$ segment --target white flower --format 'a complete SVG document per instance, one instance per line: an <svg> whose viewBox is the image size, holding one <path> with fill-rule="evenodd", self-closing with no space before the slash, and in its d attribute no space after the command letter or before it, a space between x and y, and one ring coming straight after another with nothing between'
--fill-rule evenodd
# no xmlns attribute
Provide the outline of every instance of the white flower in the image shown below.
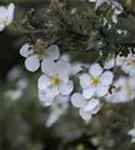
<svg viewBox="0 0 135 150"><path fill-rule="evenodd" d="M132 54L128 56L126 64L123 68L123 72L124 70L126 74L127 73L132 76L135 76L135 54Z"/></svg>
<svg viewBox="0 0 135 150"><path fill-rule="evenodd" d="M5 96L13 101L15 101L19 99L19 97L20 99L23 94L23 91L19 89L16 90L8 90L5 94Z"/></svg>
<svg viewBox="0 0 135 150"><path fill-rule="evenodd" d="M35 46L29 43L24 44L21 48L20 50L20 54L24 57L26 58L25 61L25 66L27 69L28 70L32 72L36 71L40 66L40 61L42 61L47 58L47 59L49 58L55 60L57 60L58 59L60 55L59 48L58 49L57 45L52 45L48 48L46 49L45 45L41 40L37 40L36 44L35 45Z"/></svg>
<svg viewBox="0 0 135 150"><path fill-rule="evenodd" d="M89 100L89 101L85 99L81 93L74 93L71 97L71 102L73 105L74 106L78 108L80 108L79 113L82 119L83 119L87 122L89 122L93 114L95 114L99 111L100 107L100 103L98 99L94 99L94 98Z"/></svg>
<svg viewBox="0 0 135 150"><path fill-rule="evenodd" d="M22 90L27 88L28 86L28 80L25 78L21 78L17 83L17 85L16 85L18 89Z"/></svg>
<svg viewBox="0 0 135 150"><path fill-rule="evenodd" d="M23 72L22 68L20 67L22 66L17 65L10 70L9 71L7 75L8 80L15 80L21 76Z"/></svg>
<svg viewBox="0 0 135 150"><path fill-rule="evenodd" d="M50 110L51 112L46 122L46 126L49 127L53 125L59 118L61 115L65 114L68 108L69 102L68 104L69 98L66 96L58 95L55 99L53 104L51 105Z"/></svg>
<svg viewBox="0 0 135 150"><path fill-rule="evenodd" d="M114 84L113 84L115 88L113 90L112 88L112 93L109 93L106 97L106 101L110 103L123 103L128 102L134 99L135 97L135 82L134 84L135 78L131 77L130 78L128 77L121 77L115 81Z"/></svg>
<svg viewBox="0 0 135 150"><path fill-rule="evenodd" d="M44 73L45 74L41 76L38 81L38 85L39 91L44 91L44 94L40 95L40 99L42 99L42 101L49 101L49 104L47 105L51 105L51 104L55 97L56 96L60 94L68 96L66 95L68 95L72 92L73 88L73 84L71 80L69 80L69 75L71 71L71 67L70 64L61 59L55 63L55 62L49 59L48 60L44 60L42 63L41 68Z"/></svg>
<svg viewBox="0 0 135 150"><path fill-rule="evenodd" d="M99 64L95 63L96 64L91 65L89 69L89 74L87 73L81 75L80 78L80 84L83 89L83 95L86 99L90 99L92 96L96 94L96 96L101 97L105 96L108 92L110 85L111 84L113 79L113 75L111 71L107 71L103 72L103 70Z"/></svg>
<svg viewBox="0 0 135 150"><path fill-rule="evenodd" d="M124 56L119 56L118 54L117 59L117 65L121 67L122 71L126 73L127 74L132 75L130 76L135 76L135 54L132 54L130 51L129 53L126 57Z"/></svg>
<svg viewBox="0 0 135 150"><path fill-rule="evenodd" d="M128 135L131 136L131 143L135 143L135 128L134 128L130 130L129 129Z"/></svg>
<svg viewBox="0 0 135 150"><path fill-rule="evenodd" d="M0 31L1 31L13 21L14 15L14 11L15 7L13 3L12 3L6 8L2 6L0 6Z"/></svg>

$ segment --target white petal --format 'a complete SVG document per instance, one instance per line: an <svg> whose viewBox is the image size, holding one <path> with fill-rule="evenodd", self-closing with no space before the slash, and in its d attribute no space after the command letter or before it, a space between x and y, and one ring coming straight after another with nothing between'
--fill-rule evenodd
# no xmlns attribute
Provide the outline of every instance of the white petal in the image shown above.
<svg viewBox="0 0 135 150"><path fill-rule="evenodd" d="M135 137L135 129L131 129L128 133L128 135Z"/></svg>
<svg viewBox="0 0 135 150"><path fill-rule="evenodd" d="M113 80L113 76L112 72L108 71L105 71L101 76L101 81L103 85L110 85L111 84Z"/></svg>
<svg viewBox="0 0 135 150"><path fill-rule="evenodd" d="M115 59L113 58L109 60L110 61L105 62L104 69L110 69L114 67L115 65Z"/></svg>
<svg viewBox="0 0 135 150"><path fill-rule="evenodd" d="M53 60L49 58L50 59L44 59L42 63L41 64L41 68L42 72L43 72L49 76L52 76L56 74L57 72L56 64Z"/></svg>
<svg viewBox="0 0 135 150"><path fill-rule="evenodd" d="M98 63L94 63L96 64L91 65L89 69L89 72L93 77L101 75L101 74L103 70L99 64Z"/></svg>
<svg viewBox="0 0 135 150"><path fill-rule="evenodd" d="M38 93L39 97L39 100L45 105L43 106L48 106L52 105L52 103L55 97L56 96L51 93L48 93L44 90L39 90L39 95Z"/></svg>
<svg viewBox="0 0 135 150"><path fill-rule="evenodd" d="M87 103L86 99L83 97L81 93L74 93L71 97L71 101L72 105L78 108L80 108L84 107Z"/></svg>
<svg viewBox="0 0 135 150"><path fill-rule="evenodd" d="M33 46L29 43L24 44L21 48L20 51L21 56L26 57L27 57L32 54L34 53L33 48Z"/></svg>
<svg viewBox="0 0 135 150"><path fill-rule="evenodd" d="M40 66L40 63L38 57L36 55L32 55L28 57L27 57L25 61L25 65L26 69L32 72L36 71Z"/></svg>
<svg viewBox="0 0 135 150"><path fill-rule="evenodd" d="M38 80L38 88L41 89L46 89L50 84L50 80L47 76L43 75L42 74Z"/></svg>
<svg viewBox="0 0 135 150"><path fill-rule="evenodd" d="M57 60L56 66L57 64L57 72L60 76L64 78L64 77L69 76L69 75L71 71L71 65L67 62L62 59L61 58L58 62Z"/></svg>
<svg viewBox="0 0 135 150"><path fill-rule="evenodd" d="M14 12L15 6L12 2L8 7L8 25L13 21L14 17Z"/></svg>
<svg viewBox="0 0 135 150"><path fill-rule="evenodd" d="M49 93L56 96L59 94L59 91L57 87L49 87L45 89L46 93Z"/></svg>
<svg viewBox="0 0 135 150"><path fill-rule="evenodd" d="M105 96L108 92L109 87L107 86L103 86L96 89L98 90L96 92L99 97L101 97Z"/></svg>
<svg viewBox="0 0 135 150"><path fill-rule="evenodd" d="M79 112L80 115L82 119L83 119L87 122L89 122L91 118L92 114L88 112L84 111L84 109L82 107Z"/></svg>
<svg viewBox="0 0 135 150"><path fill-rule="evenodd" d="M79 77L80 81L80 84L82 88L87 88L90 84L90 80L91 78L89 74L83 74Z"/></svg>
<svg viewBox="0 0 135 150"><path fill-rule="evenodd" d="M7 11L5 7L1 6L0 7L0 15L3 20L4 16L5 18L7 14Z"/></svg>
<svg viewBox="0 0 135 150"><path fill-rule="evenodd" d="M69 83L63 84L60 86L60 91L62 95L69 95L73 90L73 82L71 81L67 82Z"/></svg>
<svg viewBox="0 0 135 150"><path fill-rule="evenodd" d="M53 60L57 60L60 56L60 51L57 45L52 45L48 48L47 52L49 55L49 57L50 55Z"/></svg>
<svg viewBox="0 0 135 150"><path fill-rule="evenodd" d="M83 90L83 95L86 99L90 99L94 94L96 90L97 89L91 87Z"/></svg>
<svg viewBox="0 0 135 150"><path fill-rule="evenodd" d="M131 141L131 143L135 143L135 138L132 138Z"/></svg>
<svg viewBox="0 0 135 150"><path fill-rule="evenodd" d="M74 62L76 63L72 63L71 70L71 74L74 75L75 75L82 70L82 64L79 62Z"/></svg>
<svg viewBox="0 0 135 150"><path fill-rule="evenodd" d="M116 15L114 15L116 14L112 15L112 22L116 24L117 24L118 20Z"/></svg>
<svg viewBox="0 0 135 150"><path fill-rule="evenodd" d="M51 113L45 124L46 124L46 127L51 127L58 119L59 117L60 116L54 113Z"/></svg>
<svg viewBox="0 0 135 150"><path fill-rule="evenodd" d="M91 113L91 114L95 114L99 111L100 105L100 103L98 99L91 99L83 109L85 109L83 110Z"/></svg>
<svg viewBox="0 0 135 150"><path fill-rule="evenodd" d="M61 59L62 59L67 62L70 62L71 60L71 58L69 54L67 53L65 53L61 55Z"/></svg>

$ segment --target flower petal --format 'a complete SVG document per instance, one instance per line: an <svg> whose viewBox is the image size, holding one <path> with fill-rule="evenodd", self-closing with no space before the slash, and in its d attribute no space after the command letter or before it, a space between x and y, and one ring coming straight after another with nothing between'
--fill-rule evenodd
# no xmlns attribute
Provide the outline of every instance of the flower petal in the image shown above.
<svg viewBox="0 0 135 150"><path fill-rule="evenodd" d="M96 92L99 97L103 97L104 96L108 93L109 87L110 86L104 86L97 88L97 91Z"/></svg>
<svg viewBox="0 0 135 150"><path fill-rule="evenodd" d="M53 60L57 60L60 56L60 51L57 45L52 45L48 48L47 52L49 55Z"/></svg>
<svg viewBox="0 0 135 150"><path fill-rule="evenodd" d="M46 93L49 93L56 96L59 94L59 91L57 87L49 87L45 89Z"/></svg>
<svg viewBox="0 0 135 150"><path fill-rule="evenodd" d="M106 85L110 85L112 83L113 79L113 75L111 71L105 71L101 76L101 80L102 84L106 86Z"/></svg>
<svg viewBox="0 0 135 150"><path fill-rule="evenodd" d="M131 129L128 133L128 135L135 137L135 129Z"/></svg>
<svg viewBox="0 0 135 150"><path fill-rule="evenodd" d="M80 80L80 84L82 88L86 88L89 87L90 83L90 80L91 78L89 74L82 74L79 78Z"/></svg>
<svg viewBox="0 0 135 150"><path fill-rule="evenodd" d="M34 53L33 48L33 46L29 43L27 43L23 45L20 50L20 55L24 57L28 57L30 55Z"/></svg>
<svg viewBox="0 0 135 150"><path fill-rule="evenodd" d="M75 75L82 70L82 64L79 62L74 62L73 64L72 62L71 70L71 74L74 75Z"/></svg>
<svg viewBox="0 0 135 150"><path fill-rule="evenodd" d="M73 82L72 81L68 81L68 83L64 84L63 83L60 87L60 91L62 95L69 95L73 90Z"/></svg>
<svg viewBox="0 0 135 150"><path fill-rule="evenodd" d="M90 87L88 88L83 90L83 94L84 98L89 99L93 96L96 90L95 88Z"/></svg>
<svg viewBox="0 0 135 150"><path fill-rule="evenodd" d="M50 80L47 76L43 75L42 74L38 80L38 88L41 89L46 89L50 84Z"/></svg>
<svg viewBox="0 0 135 150"><path fill-rule="evenodd" d="M95 114L99 111L100 105L100 103L98 99L91 99L84 108L84 111L90 112L91 114Z"/></svg>
<svg viewBox="0 0 135 150"><path fill-rule="evenodd" d="M96 76L102 75L101 74L103 70L99 64L98 63L94 63L96 64L91 65L89 69L89 73L93 76L95 77Z"/></svg>
<svg viewBox="0 0 135 150"><path fill-rule="evenodd" d="M59 60L59 62L58 60L56 64L57 68L57 73L63 78L69 76L69 75L71 71L71 65L67 62L62 59Z"/></svg>
<svg viewBox="0 0 135 150"><path fill-rule="evenodd" d="M46 59L45 58L41 64L41 68L42 72L44 72L46 75L51 76L55 75L57 72L56 63L50 58Z"/></svg>
<svg viewBox="0 0 135 150"><path fill-rule="evenodd" d="M47 93L45 90L39 90L38 97L39 95L39 100L45 105L43 106L48 106L52 105L52 103L55 97L55 95L51 93Z"/></svg>
<svg viewBox="0 0 135 150"><path fill-rule="evenodd" d="M83 97L81 93L74 93L71 97L71 101L72 105L78 108L80 108L84 107L87 103L86 99Z"/></svg>
<svg viewBox="0 0 135 150"><path fill-rule="evenodd" d="M46 127L50 127L57 121L60 116L54 113L51 113L49 116L49 117L46 122L45 125L46 123Z"/></svg>
<svg viewBox="0 0 135 150"><path fill-rule="evenodd" d="M12 2L8 7L8 25L12 22L14 17L14 12L15 6Z"/></svg>
<svg viewBox="0 0 135 150"><path fill-rule="evenodd" d="M32 72L36 71L40 66L40 63L38 57L36 55L32 55L28 57L27 57L25 61L25 65L26 69Z"/></svg>
<svg viewBox="0 0 135 150"><path fill-rule="evenodd" d="M87 122L89 122L91 118L92 115L90 115L92 114L86 111L85 112L83 108L81 108L79 112L80 115L82 119L83 119Z"/></svg>
<svg viewBox="0 0 135 150"><path fill-rule="evenodd" d="M106 61L104 65L104 69L110 69L114 67L115 65L115 59L113 58L109 59L111 60Z"/></svg>

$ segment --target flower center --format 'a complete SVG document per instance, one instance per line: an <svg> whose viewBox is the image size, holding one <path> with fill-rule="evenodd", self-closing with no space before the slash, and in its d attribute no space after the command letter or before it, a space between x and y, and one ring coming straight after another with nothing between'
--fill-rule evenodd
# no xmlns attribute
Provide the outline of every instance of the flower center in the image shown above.
<svg viewBox="0 0 135 150"><path fill-rule="evenodd" d="M91 84L96 87L101 84L101 80L100 77L93 77L91 80Z"/></svg>
<svg viewBox="0 0 135 150"><path fill-rule="evenodd" d="M39 47L38 51L37 52L39 56L41 56L45 55L45 49L43 47Z"/></svg>
<svg viewBox="0 0 135 150"><path fill-rule="evenodd" d="M39 39L39 41L38 39L35 45L35 51L38 55L39 59L41 59L42 60L46 54L46 48L44 42Z"/></svg>
<svg viewBox="0 0 135 150"><path fill-rule="evenodd" d="M53 76L51 79L51 85L54 87L59 86L62 81L62 79L57 76Z"/></svg>

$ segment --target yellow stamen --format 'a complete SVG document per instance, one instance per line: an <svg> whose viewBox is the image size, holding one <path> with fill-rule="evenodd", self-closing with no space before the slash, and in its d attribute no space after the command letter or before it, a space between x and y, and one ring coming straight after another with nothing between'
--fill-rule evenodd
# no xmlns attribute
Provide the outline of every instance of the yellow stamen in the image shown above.
<svg viewBox="0 0 135 150"><path fill-rule="evenodd" d="M62 79L61 79L57 76L55 76L51 78L51 85L54 87L59 86L62 81Z"/></svg>
<svg viewBox="0 0 135 150"><path fill-rule="evenodd" d="M101 84L101 80L100 77L93 77L90 81L92 85L94 85L96 87Z"/></svg>

